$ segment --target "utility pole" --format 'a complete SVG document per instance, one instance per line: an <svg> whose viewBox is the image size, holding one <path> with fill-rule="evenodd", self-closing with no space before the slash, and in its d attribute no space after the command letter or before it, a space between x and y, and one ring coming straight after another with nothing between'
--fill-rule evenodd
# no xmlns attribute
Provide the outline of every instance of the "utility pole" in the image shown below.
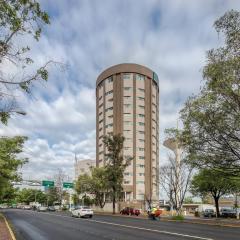
<svg viewBox="0 0 240 240"><path fill-rule="evenodd" d="M36 204L37 194L37 190L35 193L35 206Z"/></svg>

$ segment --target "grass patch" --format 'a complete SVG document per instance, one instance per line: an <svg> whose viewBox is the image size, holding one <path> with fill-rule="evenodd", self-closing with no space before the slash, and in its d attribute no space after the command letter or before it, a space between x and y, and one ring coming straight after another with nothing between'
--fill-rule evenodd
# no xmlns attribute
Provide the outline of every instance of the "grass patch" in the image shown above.
<svg viewBox="0 0 240 240"><path fill-rule="evenodd" d="M184 220L184 216L180 215L175 215L177 216L173 216L172 219L173 220L183 221Z"/></svg>

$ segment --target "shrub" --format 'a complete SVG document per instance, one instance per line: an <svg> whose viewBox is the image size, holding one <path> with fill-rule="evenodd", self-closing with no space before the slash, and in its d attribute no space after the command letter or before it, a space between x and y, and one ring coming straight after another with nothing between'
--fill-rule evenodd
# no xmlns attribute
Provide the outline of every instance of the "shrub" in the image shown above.
<svg viewBox="0 0 240 240"><path fill-rule="evenodd" d="M175 215L177 216L173 216L172 219L173 220L183 221L184 220L184 216L182 215Z"/></svg>
<svg viewBox="0 0 240 240"><path fill-rule="evenodd" d="M62 208L62 211L64 211L68 210L67 206L64 205Z"/></svg>

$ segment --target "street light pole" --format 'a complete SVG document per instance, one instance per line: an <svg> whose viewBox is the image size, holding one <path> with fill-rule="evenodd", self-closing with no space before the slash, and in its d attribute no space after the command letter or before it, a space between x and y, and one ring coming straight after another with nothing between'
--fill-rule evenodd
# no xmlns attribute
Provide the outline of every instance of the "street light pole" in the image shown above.
<svg viewBox="0 0 240 240"><path fill-rule="evenodd" d="M72 206L71 205L72 196L71 195L71 189L69 187L69 210L71 211Z"/></svg>

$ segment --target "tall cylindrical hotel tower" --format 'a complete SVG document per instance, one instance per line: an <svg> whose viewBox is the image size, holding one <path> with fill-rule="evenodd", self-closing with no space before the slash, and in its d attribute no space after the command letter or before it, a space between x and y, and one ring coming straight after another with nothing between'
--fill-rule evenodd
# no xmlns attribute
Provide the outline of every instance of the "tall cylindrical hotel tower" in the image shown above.
<svg viewBox="0 0 240 240"><path fill-rule="evenodd" d="M124 156L130 156L134 157L131 163L126 169L124 175L124 181L123 185L126 201L151 199L158 200L159 192L159 90L157 74L148 68L137 64L120 64L111 67L102 72L97 79L96 90L96 162L97 166L104 166L106 150L103 143L103 136L109 133L116 134L122 134L125 138L123 153Z"/></svg>

